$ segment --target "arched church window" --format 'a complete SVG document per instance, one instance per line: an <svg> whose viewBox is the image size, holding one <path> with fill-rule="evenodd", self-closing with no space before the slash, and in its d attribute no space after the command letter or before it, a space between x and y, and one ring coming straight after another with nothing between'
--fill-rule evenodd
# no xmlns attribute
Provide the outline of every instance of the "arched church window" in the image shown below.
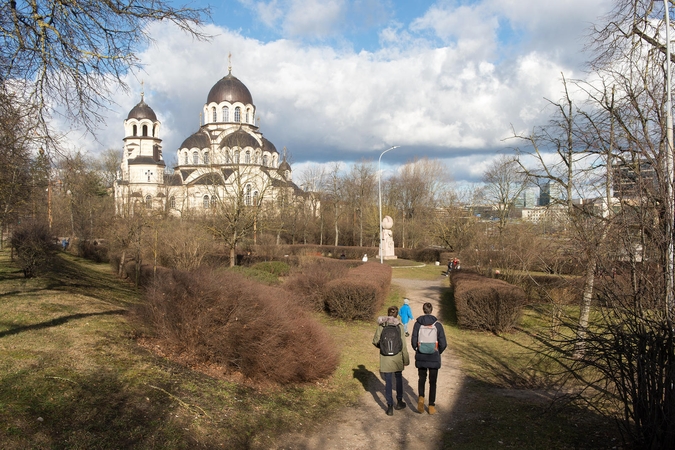
<svg viewBox="0 0 675 450"><path fill-rule="evenodd" d="M187 165L188 163L188 154L186 151L184 154L184 164Z"/></svg>
<svg viewBox="0 0 675 450"><path fill-rule="evenodd" d="M204 195L203 198L203 208L208 210L210 202L209 201L209 197L208 195Z"/></svg>
<svg viewBox="0 0 675 450"><path fill-rule="evenodd" d="M225 153L225 159L226 164L230 164L232 160L230 151L228 150L226 150Z"/></svg>
<svg viewBox="0 0 675 450"><path fill-rule="evenodd" d="M176 201L175 196L172 196L170 199L170 208L176 208Z"/></svg>
<svg viewBox="0 0 675 450"><path fill-rule="evenodd" d="M249 183L245 188L245 205L247 206L251 206L252 196L251 198L252 190L251 186Z"/></svg>
<svg viewBox="0 0 675 450"><path fill-rule="evenodd" d="M254 206L258 206L259 200L259 193L258 191L254 191L253 196L253 202Z"/></svg>
<svg viewBox="0 0 675 450"><path fill-rule="evenodd" d="M229 120L229 108L226 106L225 105L222 109L222 118L223 122L228 122Z"/></svg>
<svg viewBox="0 0 675 450"><path fill-rule="evenodd" d="M147 195L145 198L145 206L147 209L151 209L152 207L152 199L151 195Z"/></svg>
<svg viewBox="0 0 675 450"><path fill-rule="evenodd" d="M153 124L152 133L152 137L156 137L156 125Z"/></svg>
<svg viewBox="0 0 675 450"><path fill-rule="evenodd" d="M143 132L143 136L148 136L148 129L147 125L143 125L142 132Z"/></svg>
<svg viewBox="0 0 675 450"><path fill-rule="evenodd" d="M247 110L246 113L245 121L246 123L250 123L249 120L249 110Z"/></svg>
<svg viewBox="0 0 675 450"><path fill-rule="evenodd" d="M208 152L204 152L204 164L206 165L210 164L209 156L209 152L207 151Z"/></svg>
<svg viewBox="0 0 675 450"><path fill-rule="evenodd" d="M241 109L240 107L236 107L235 109L234 116L234 121L237 122L241 122Z"/></svg>
<svg viewBox="0 0 675 450"><path fill-rule="evenodd" d="M217 112L215 107L213 107L212 110L212 122L217 122Z"/></svg>
<svg viewBox="0 0 675 450"><path fill-rule="evenodd" d="M262 165L266 167L267 167L268 163L268 157L267 155L263 155L262 160Z"/></svg>
<svg viewBox="0 0 675 450"><path fill-rule="evenodd" d="M239 164L240 158L240 152L238 150L234 150L234 162L235 164Z"/></svg>
<svg viewBox="0 0 675 450"><path fill-rule="evenodd" d="M211 208L215 208L218 198L217 196L213 195L211 198Z"/></svg>
<svg viewBox="0 0 675 450"><path fill-rule="evenodd" d="M192 157L193 155L193 161L192 161L194 165L197 165L199 161L199 156L197 151L194 151Z"/></svg>
<svg viewBox="0 0 675 450"><path fill-rule="evenodd" d="M251 154L249 150L247 150L245 154L245 159L244 163L246 164L250 164L251 162Z"/></svg>
<svg viewBox="0 0 675 450"><path fill-rule="evenodd" d="M138 131L137 129L137 125L133 125L133 132L132 130L133 136L137 136Z"/></svg>

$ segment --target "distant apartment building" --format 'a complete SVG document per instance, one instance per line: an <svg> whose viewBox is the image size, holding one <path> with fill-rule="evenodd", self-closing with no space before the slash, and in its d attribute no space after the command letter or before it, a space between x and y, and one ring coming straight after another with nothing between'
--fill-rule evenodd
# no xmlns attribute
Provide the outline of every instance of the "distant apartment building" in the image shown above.
<svg viewBox="0 0 675 450"><path fill-rule="evenodd" d="M642 159L642 161L628 162L613 167L612 174L612 180L613 196L619 198L634 198L640 196L642 192L656 188L658 184L656 171L651 162Z"/></svg>
<svg viewBox="0 0 675 450"><path fill-rule="evenodd" d="M552 205L548 206L540 206L522 209L521 214L522 220L532 222L534 223L549 222L557 224L561 224L566 222L568 216L566 207L561 205Z"/></svg>

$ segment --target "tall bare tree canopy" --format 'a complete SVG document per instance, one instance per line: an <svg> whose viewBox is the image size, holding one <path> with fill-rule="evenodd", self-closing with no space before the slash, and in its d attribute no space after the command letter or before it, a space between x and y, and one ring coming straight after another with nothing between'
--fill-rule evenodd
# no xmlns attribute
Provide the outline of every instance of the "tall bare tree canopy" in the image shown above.
<svg viewBox="0 0 675 450"><path fill-rule="evenodd" d="M24 101L38 107L38 118L45 138L49 119L57 111L68 119L85 126L90 132L94 124L101 120L101 111L108 107L113 90L127 87L122 78L130 69L141 67L136 52L151 40L147 25L159 21L170 21L197 39L207 38L198 28L208 10L172 6L172 2L157 0L120 0L116 1L84 0L75 1L65 0L13 0L0 2L0 89L24 93Z"/></svg>

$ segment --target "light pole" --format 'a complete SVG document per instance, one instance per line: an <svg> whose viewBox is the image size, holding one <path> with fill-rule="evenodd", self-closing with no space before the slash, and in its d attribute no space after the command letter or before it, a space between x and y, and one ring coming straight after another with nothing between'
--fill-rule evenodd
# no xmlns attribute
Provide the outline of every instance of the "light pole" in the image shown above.
<svg viewBox="0 0 675 450"><path fill-rule="evenodd" d="M381 183L381 176L380 165L382 156L389 151L399 147L400 146L392 146L386 150L381 153L378 162L378 185L379 207L379 229L380 236L379 246L380 262L382 265L383 261L382 236L383 236L382 217L382 206Z"/></svg>
<svg viewBox="0 0 675 450"><path fill-rule="evenodd" d="M666 162L667 177L668 217L666 221L667 243L667 262L666 285L666 311L667 317L672 318L675 311L674 289L675 279L674 269L675 261L675 252L673 238L673 226L675 219L674 213L675 203L673 188L674 177L673 170L673 130L672 107L671 81L670 28L668 0L664 0L664 8L666 47L666 79L667 87L666 91L667 95L666 110L666 135L667 139Z"/></svg>

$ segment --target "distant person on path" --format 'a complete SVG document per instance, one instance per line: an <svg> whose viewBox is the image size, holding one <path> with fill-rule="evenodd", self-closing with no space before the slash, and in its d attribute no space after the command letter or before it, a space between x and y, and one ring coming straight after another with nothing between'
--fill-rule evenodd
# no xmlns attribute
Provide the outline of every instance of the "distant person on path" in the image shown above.
<svg viewBox="0 0 675 450"><path fill-rule="evenodd" d="M367 254L364 254L363 258L362 259L363 262L367 262L368 261L368 257Z"/></svg>
<svg viewBox="0 0 675 450"><path fill-rule="evenodd" d="M447 266L447 270L445 275L448 276L449 276L449 274L452 270L453 264L453 260L448 260Z"/></svg>
<svg viewBox="0 0 675 450"><path fill-rule="evenodd" d="M408 405L402 400L403 392L402 372L405 366L409 365L409 356L404 336L404 330L398 319L398 307L394 306L390 306L387 312L387 316L382 316L378 317L378 326L373 339L372 343L380 349L380 372L384 375L385 381L385 397L387 404L387 409L386 414L392 417L394 409L399 410L403 409ZM393 377L396 381L396 390L397 402L394 406L393 395Z"/></svg>
<svg viewBox="0 0 675 450"><path fill-rule="evenodd" d="M416 352L415 355L415 365L418 370L418 402L417 409L419 413L424 413L425 395L425 386L428 372L429 382L428 414L436 414L435 402L438 371L441 367L441 355L447 347L447 342L443 327L436 317L431 314L433 310L433 305L427 302L423 306L424 315L418 317L414 325L411 343Z"/></svg>
<svg viewBox="0 0 675 450"><path fill-rule="evenodd" d="M405 333L405 337L409 337L408 326L408 322L414 319L411 309L409 305L409 299L404 297L404 304L400 307L399 315L403 324L404 329Z"/></svg>

